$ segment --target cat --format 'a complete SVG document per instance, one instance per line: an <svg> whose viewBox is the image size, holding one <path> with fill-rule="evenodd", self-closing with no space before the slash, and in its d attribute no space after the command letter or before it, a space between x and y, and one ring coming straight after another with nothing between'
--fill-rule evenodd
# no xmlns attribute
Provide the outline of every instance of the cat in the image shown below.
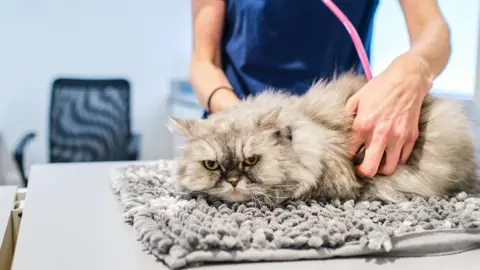
<svg viewBox="0 0 480 270"><path fill-rule="evenodd" d="M346 100L366 83L365 77L347 72L327 81L320 81L313 84L303 96L290 95L285 91L274 91L270 89L242 101L232 108L213 114L206 119L180 119L170 118L169 127L171 131L185 137L185 142L177 158L174 181L179 191L205 194L221 200L232 202L258 201L270 204L279 204L287 200L333 199L348 200L380 200L394 203L404 201L414 196L429 197L443 197L462 190L470 190L477 181L474 140L468 120L457 102L429 95L424 98L419 124L419 135L412 152L406 164L398 166L392 175L377 175L373 177L364 177L356 175L348 147L352 137L353 118L345 108ZM364 151L360 150L354 160L362 160Z"/></svg>

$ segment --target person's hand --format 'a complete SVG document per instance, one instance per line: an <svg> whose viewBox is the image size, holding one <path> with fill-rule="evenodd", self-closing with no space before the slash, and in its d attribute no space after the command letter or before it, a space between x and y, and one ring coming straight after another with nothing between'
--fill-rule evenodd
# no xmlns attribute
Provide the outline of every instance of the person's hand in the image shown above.
<svg viewBox="0 0 480 270"><path fill-rule="evenodd" d="M403 55L398 58L383 72L368 82L355 94L347 102L346 109L355 117L352 128L354 137L351 148L351 156L355 154L363 144L366 148L364 161L356 169L359 174L368 177L372 177L378 173L389 175L394 173L398 165L406 163L412 151L418 135L418 128L420 111L424 97L431 88L433 78L422 60L413 55ZM385 162L381 164L383 153L387 153Z"/></svg>

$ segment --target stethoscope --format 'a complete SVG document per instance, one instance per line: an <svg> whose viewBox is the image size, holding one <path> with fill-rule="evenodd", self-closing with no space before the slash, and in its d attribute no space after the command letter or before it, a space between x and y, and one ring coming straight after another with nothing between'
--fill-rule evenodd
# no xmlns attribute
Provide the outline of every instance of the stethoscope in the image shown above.
<svg viewBox="0 0 480 270"><path fill-rule="evenodd" d="M368 59L362 42L355 28L350 21L342 11L330 0L321 0L336 16L343 24L350 35L353 43L359 56L362 65L366 76L367 80L371 80L372 76Z"/></svg>

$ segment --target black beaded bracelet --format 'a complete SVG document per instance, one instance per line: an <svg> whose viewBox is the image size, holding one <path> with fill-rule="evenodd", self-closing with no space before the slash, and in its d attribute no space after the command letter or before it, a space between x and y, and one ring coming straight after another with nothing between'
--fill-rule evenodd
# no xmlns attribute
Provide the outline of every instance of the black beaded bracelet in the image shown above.
<svg viewBox="0 0 480 270"><path fill-rule="evenodd" d="M211 109L210 106L211 108L210 102L211 104L211 100L214 94L219 90L224 89L228 90L233 91L233 89L229 87L224 86L220 86L220 87L215 88L210 94L207 101L207 110L210 114L211 113Z"/></svg>

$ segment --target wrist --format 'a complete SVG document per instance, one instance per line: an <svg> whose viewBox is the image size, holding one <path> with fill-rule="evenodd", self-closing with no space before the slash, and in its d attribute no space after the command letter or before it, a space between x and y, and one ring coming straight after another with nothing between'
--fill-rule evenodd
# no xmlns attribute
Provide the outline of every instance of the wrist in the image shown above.
<svg viewBox="0 0 480 270"><path fill-rule="evenodd" d="M207 101L206 108L210 113L215 113L232 107L240 101L234 92L230 87L218 87L213 90L210 95Z"/></svg>
<svg viewBox="0 0 480 270"><path fill-rule="evenodd" d="M427 95L433 85L433 81L436 75L427 59L420 54L414 51L410 51L403 54L394 60L391 65L387 69L387 73L389 73L398 80L397 84L409 84L413 81L415 81L415 84L421 86L419 89L411 89L414 90L421 91L423 95Z"/></svg>

